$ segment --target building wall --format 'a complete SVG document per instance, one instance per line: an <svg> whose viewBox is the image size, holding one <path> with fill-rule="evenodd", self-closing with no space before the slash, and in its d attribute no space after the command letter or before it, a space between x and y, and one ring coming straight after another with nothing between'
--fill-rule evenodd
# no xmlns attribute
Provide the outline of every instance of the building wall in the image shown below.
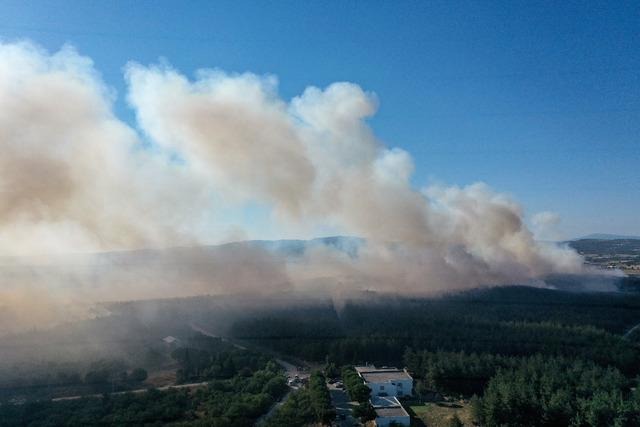
<svg viewBox="0 0 640 427"><path fill-rule="evenodd" d="M397 417L377 417L375 420L376 426L381 427L385 427L389 426L393 422L399 425L408 426L410 425L410 416L399 416Z"/></svg>
<svg viewBox="0 0 640 427"><path fill-rule="evenodd" d="M394 384L385 382L386 383L365 383L372 391L372 396L377 396L383 394L390 396L410 396L412 393L412 380L408 379L407 380L395 381ZM402 383L401 387L396 384Z"/></svg>
<svg viewBox="0 0 640 427"><path fill-rule="evenodd" d="M400 383L401 385L402 383L402 387L400 387L396 386L396 396L408 396L412 395L413 380L411 379L405 379L407 380L397 381L396 384ZM399 394L398 391L402 391Z"/></svg>
<svg viewBox="0 0 640 427"><path fill-rule="evenodd" d="M389 383L366 383L372 391L372 396L384 395L385 394L391 396L396 396L396 391L395 387Z"/></svg>

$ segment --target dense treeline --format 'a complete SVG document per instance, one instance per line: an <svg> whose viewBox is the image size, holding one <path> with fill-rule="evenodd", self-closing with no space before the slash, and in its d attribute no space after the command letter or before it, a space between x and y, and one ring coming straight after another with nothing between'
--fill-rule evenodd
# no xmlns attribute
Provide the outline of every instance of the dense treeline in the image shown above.
<svg viewBox="0 0 640 427"><path fill-rule="evenodd" d="M623 298L619 295L599 294L575 294L539 289L515 287L472 292L438 299L391 299L383 301L347 302L332 321L326 312L317 323L312 316L302 321L285 310L273 313L270 317L251 319L236 323L233 329L235 336L253 340L287 354L291 354L306 360L322 361L327 359L341 365L365 362L399 364L405 347L423 350L495 354L515 356L525 356L537 353L588 359L604 366L613 365L629 375L638 374L640 355L637 347L614 332L623 332L640 320L640 300L634 297Z"/></svg>
<svg viewBox="0 0 640 427"><path fill-rule="evenodd" d="M301 332L294 326L300 322L306 335L331 337L343 335L358 323L358 317L374 310L378 316L376 324L384 324L378 310L383 307L390 309L390 313L385 312L384 318L396 315L395 311L402 311L411 318L418 313L424 316L443 319L498 322L543 322L573 326L592 326L616 334L623 333L638 322L640 315L640 296L619 293L593 292L573 292L518 286L507 286L488 289L477 289L436 298L410 298L394 295L372 294L365 297L342 301L337 310L333 305L304 306L304 310L282 307L254 317L268 320L277 327L278 334L266 326L256 324L256 329L242 328L243 321L237 321L232 332L241 333L248 336L297 337ZM367 323L359 325L366 327Z"/></svg>
<svg viewBox="0 0 640 427"><path fill-rule="evenodd" d="M266 427L296 427L308 425L315 421L315 415L312 410L310 393L305 389L299 389L291 393L283 405L279 407L271 417L266 421Z"/></svg>
<svg viewBox="0 0 640 427"><path fill-rule="evenodd" d="M527 357L509 357L486 354L474 354L418 351L406 350L404 360L416 379L415 391L419 398L435 391L466 395L473 393L483 394L481 398L474 398L476 417L484 426L623 426L640 425L640 394L633 392L638 380L626 378L619 370L612 367L603 367L589 361L577 359L539 355Z"/></svg>
<svg viewBox="0 0 640 427"><path fill-rule="evenodd" d="M347 366L342 369L342 379L348 393L352 401L356 401L360 403L365 403L369 400L371 391L363 382L362 378L357 373L354 368L350 366Z"/></svg>
<svg viewBox="0 0 640 427"><path fill-rule="evenodd" d="M311 374L309 379L308 388L310 396L311 404L315 417L316 421L328 424L335 418L335 412L332 406L330 394L326 384L326 380L323 374L316 371Z"/></svg>
<svg viewBox="0 0 640 427"><path fill-rule="evenodd" d="M546 358L538 356L526 359L516 368L501 370L490 380L482 399L476 402L476 416L484 426L575 426L640 426L640 393L630 390L630 381L614 368L603 368L587 362L557 358Z"/></svg>
<svg viewBox="0 0 640 427"><path fill-rule="evenodd" d="M266 356L262 354L246 350L235 349L218 353L211 353L206 351L193 348L177 348L172 354L173 358L180 363L180 368L177 372L177 382L182 383L192 381L198 381L210 379L223 379L230 378L239 373L245 375L265 365L270 359Z"/></svg>
<svg viewBox="0 0 640 427"><path fill-rule="evenodd" d="M297 427L317 423L325 425L329 425L335 417L335 412L332 407L330 395L326 385L325 377L319 372L313 372L310 376L307 388L300 389L292 393L283 405L277 409L275 413L267 420L266 427Z"/></svg>
<svg viewBox="0 0 640 427"><path fill-rule="evenodd" d="M268 356L258 352L237 348L219 338L212 338L199 333L191 336L186 342L185 346L174 349L171 354L172 358L179 363L180 367L177 372L177 382L181 383L199 381L211 379L229 379L239 374L246 376L268 365L276 366Z"/></svg>
<svg viewBox="0 0 640 427"><path fill-rule="evenodd" d="M440 328L425 331L417 321L414 327L407 325L403 333L408 329L415 332L415 336L409 337L379 334L373 331L367 336L324 339L293 338L274 340L257 340L260 344L270 346L279 351L307 360L321 361L327 358L339 364L355 364L367 361L378 364L399 364L405 347L421 349L471 352L521 356L537 353L549 354L561 356L577 356L592 360L605 366L612 365L630 374L637 373L639 356L637 348L619 337L588 327L568 327L550 324L486 324L482 325L462 323L454 326L447 324L437 324Z"/></svg>
<svg viewBox="0 0 640 427"><path fill-rule="evenodd" d="M435 392L468 396L482 393L490 379L501 369L508 369L517 367L522 363L519 357L495 355L486 353L481 354L458 352L435 352L423 351L417 352L407 348L404 354L404 364L413 375L416 380L414 386L415 392L419 395L426 395Z"/></svg>
<svg viewBox="0 0 640 427"><path fill-rule="evenodd" d="M239 374L228 380L213 380L206 389L198 389L192 396L192 400L198 403L198 419L191 424L206 426L253 426L258 418L267 412L271 407L289 389L278 366L271 361L262 369L247 377Z"/></svg>
<svg viewBox="0 0 640 427"><path fill-rule="evenodd" d="M360 418L362 422L364 422L375 419L375 411L369 400L371 396L371 391L363 382L362 378L360 377L352 366L345 366L342 370L342 379L351 400L359 403L354 409L353 412L354 417Z"/></svg>
<svg viewBox="0 0 640 427"><path fill-rule="evenodd" d="M172 357L179 362L180 368L177 373L177 381L182 382L209 380L213 379L206 390L198 389L193 396L195 401L200 402L198 406L199 418L196 422L206 426L250 425L270 408L288 389L280 368L272 359L261 353L234 347L218 338L212 338L197 334L188 341L188 347L182 347L173 351Z"/></svg>

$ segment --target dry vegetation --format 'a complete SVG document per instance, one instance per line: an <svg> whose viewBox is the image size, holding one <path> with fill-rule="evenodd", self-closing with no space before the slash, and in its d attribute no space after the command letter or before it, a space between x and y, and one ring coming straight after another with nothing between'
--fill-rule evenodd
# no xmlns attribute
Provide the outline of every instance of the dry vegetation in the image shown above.
<svg viewBox="0 0 640 427"><path fill-rule="evenodd" d="M420 405L410 406L410 409L416 417L411 419L414 421L413 425L431 427L449 427L452 419L456 416L461 420L464 426L474 426L470 404L465 401L456 401L454 402L447 402L427 403Z"/></svg>

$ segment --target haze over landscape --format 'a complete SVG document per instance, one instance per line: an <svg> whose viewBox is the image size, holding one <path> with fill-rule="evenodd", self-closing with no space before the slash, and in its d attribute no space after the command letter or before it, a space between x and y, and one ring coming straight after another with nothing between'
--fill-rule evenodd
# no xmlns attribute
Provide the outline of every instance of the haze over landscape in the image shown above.
<svg viewBox="0 0 640 427"><path fill-rule="evenodd" d="M556 5L551 11L535 3L339 3L149 3L104 5L70 2L25 4L8 2L0 12L0 360L0 425L45 425L27 410L28 402L45 402L57 425L99 425L98 419L65 417L75 410L55 404L58 397L101 407L102 425L155 422L201 425L287 425L385 423L351 366L370 362L403 365L415 376L416 401L402 400L409 416L427 426L457 420L466 425L539 425L539 416L556 425L639 425L640 398L637 394L640 248L637 212L640 207L638 51L628 44L640 28L633 3ZM118 413L105 397L110 383L112 393L180 385L182 391L158 391L182 409L163 417ZM534 371L558 381L553 387L530 391L534 409L517 406L509 393L499 396L498 388ZM581 396L571 370L616 376L614 381L593 385L594 395ZM460 399L460 405L440 416L426 395ZM353 408L343 410L333 381L345 382ZM303 381L290 368L293 363L315 371ZM444 366L455 359L439 352L459 352L460 366ZM482 374L453 372L480 363ZM304 398L313 401L314 414L302 413ZM547 392L563 403L549 410ZM192 391L206 385L210 397ZM216 399L225 399L226 405L208 406ZM503 399L498 413L492 398ZM434 377L437 364L445 379Z"/></svg>
<svg viewBox="0 0 640 427"><path fill-rule="evenodd" d="M201 69L193 82L169 66L144 66L131 62L125 67L129 102L136 113L139 132L113 115L109 92L89 59L68 46L51 55L30 42L4 43L0 48L3 89L0 98L4 107L2 177L6 189L2 194L2 254L20 264L31 257L105 251L192 246L220 240L218 217L249 203L267 208L271 223L286 236L298 231L332 230L366 239L356 259L326 250L308 254L306 270L323 269L322 275L361 275L371 282L366 287L425 293L491 284L520 283L554 274L584 272L579 256L568 248L537 242L524 221L522 209L515 201L480 182L464 187L430 186L419 191L409 183L414 166L409 152L380 143L364 120L375 113L377 98L353 83L334 83L323 89L310 87L288 103L277 96L276 78ZM18 275L14 287L8 278L6 299L29 300L20 293L46 291L55 300L59 293L70 293L69 298L85 298L95 291L101 298L120 299L185 295L195 279L196 293L246 291L253 285L264 294L271 283L243 284L230 290L227 283L214 281L210 290L197 270L199 251L194 251L195 261L183 256L185 277L177 276L159 292L128 271L101 288L70 272L63 272L57 284L52 276L30 269L28 278ZM234 256L224 264L236 274L277 275L275 286L296 282L277 257L253 248L234 272ZM235 223L233 232L247 236L242 223ZM89 275L105 282L103 271ZM70 291L65 285L73 277L75 285Z"/></svg>

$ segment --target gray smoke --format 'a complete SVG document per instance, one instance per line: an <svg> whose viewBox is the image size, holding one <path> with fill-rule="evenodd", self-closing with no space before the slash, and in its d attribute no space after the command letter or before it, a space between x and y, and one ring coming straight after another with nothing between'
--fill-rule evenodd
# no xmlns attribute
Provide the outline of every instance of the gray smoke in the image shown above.
<svg viewBox="0 0 640 427"><path fill-rule="evenodd" d="M420 293L502 283L523 283L551 274L581 272L583 260L570 249L538 243L524 223L524 213L516 202L480 183L464 187L431 187L417 190L410 184L414 166L410 155L400 148L388 148L377 139L365 121L377 111L376 96L349 82L334 83L324 89L310 87L289 102L279 97L275 77L201 70L193 81L168 66L127 65L128 102L137 115L139 131L117 118L113 111L114 94L101 80L90 59L67 47L51 55L29 42L0 44L0 255L5 256L0 291L0 332L22 319L53 320L77 302L240 291L244 292L294 289L319 278L338 277L340 285ZM198 245L221 242L238 235L252 238L276 235L310 236L320 231L361 236L367 240L357 259L326 249L313 250L295 264L261 249L241 247L230 257L216 258L195 249L143 266L104 261L45 268L33 262L33 256L42 255L46 265L56 264L62 254ZM242 221L238 212L254 213Z"/></svg>

